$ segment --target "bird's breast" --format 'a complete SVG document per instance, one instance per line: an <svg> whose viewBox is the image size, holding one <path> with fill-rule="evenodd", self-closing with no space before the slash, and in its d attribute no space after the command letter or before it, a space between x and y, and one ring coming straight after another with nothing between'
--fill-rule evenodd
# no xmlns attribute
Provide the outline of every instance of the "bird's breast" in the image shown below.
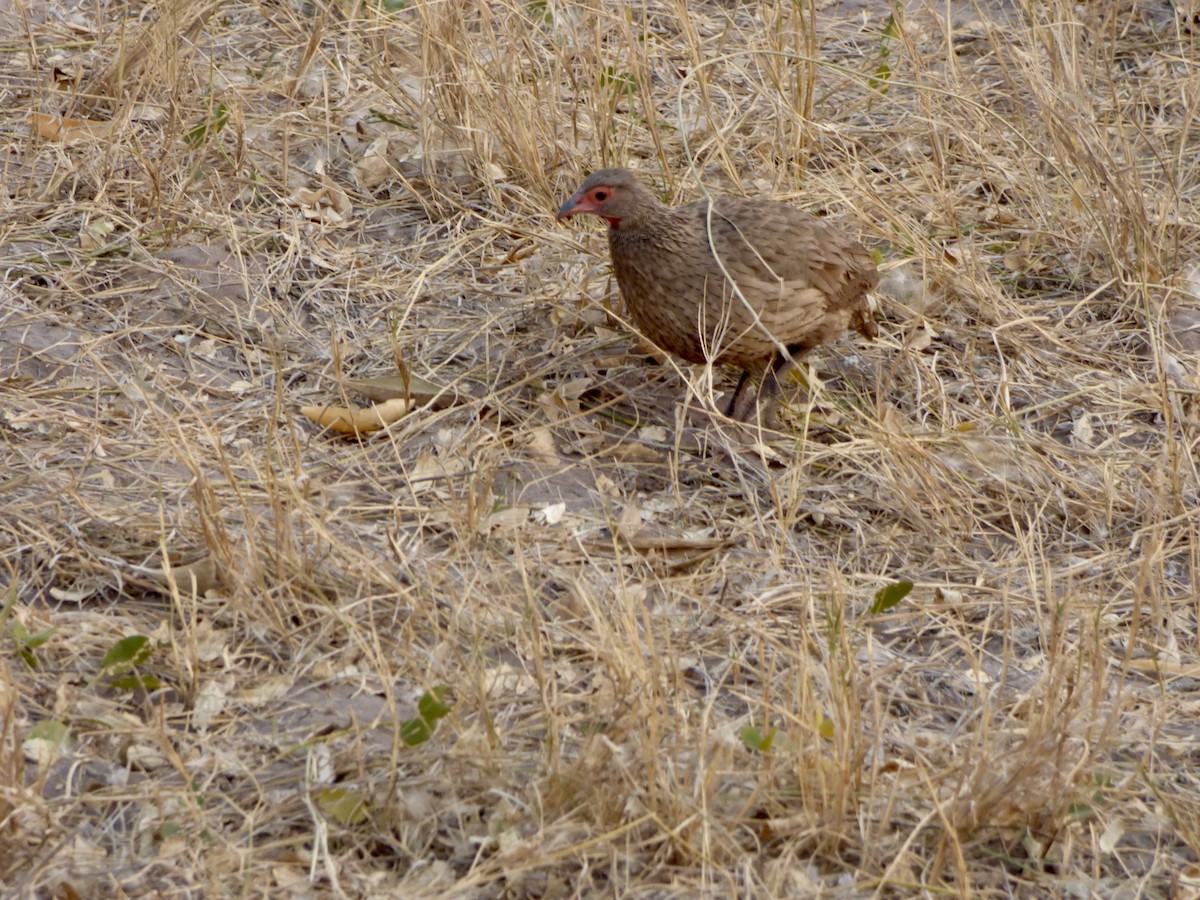
<svg viewBox="0 0 1200 900"><path fill-rule="evenodd" d="M693 363L726 362L750 368L773 354L775 346L772 336L780 326L790 330L786 285L766 273L747 270L745 264L734 259L717 261L706 239L688 240L673 235L650 237L610 231L610 246L614 270L622 296L638 329L657 345Z"/></svg>

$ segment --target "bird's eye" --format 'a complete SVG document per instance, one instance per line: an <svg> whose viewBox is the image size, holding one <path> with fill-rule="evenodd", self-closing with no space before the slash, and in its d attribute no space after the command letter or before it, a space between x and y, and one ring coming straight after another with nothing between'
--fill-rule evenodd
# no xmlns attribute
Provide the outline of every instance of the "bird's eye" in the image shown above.
<svg viewBox="0 0 1200 900"><path fill-rule="evenodd" d="M603 190L599 190L594 193L594 197L597 201L602 202L608 199L608 192Z"/></svg>

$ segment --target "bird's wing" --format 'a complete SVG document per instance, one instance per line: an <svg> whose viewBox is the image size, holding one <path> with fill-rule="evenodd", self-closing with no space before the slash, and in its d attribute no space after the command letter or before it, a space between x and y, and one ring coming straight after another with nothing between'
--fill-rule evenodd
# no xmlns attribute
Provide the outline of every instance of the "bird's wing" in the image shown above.
<svg viewBox="0 0 1200 900"><path fill-rule="evenodd" d="M697 201L681 208L696 229L709 236L714 255L732 278L766 288L768 284L781 288L784 295L813 288L825 295L834 307L851 302L874 287L878 277L870 254L861 244L827 221L780 202L723 197L716 199L710 216L708 200ZM764 295L776 292L767 288Z"/></svg>

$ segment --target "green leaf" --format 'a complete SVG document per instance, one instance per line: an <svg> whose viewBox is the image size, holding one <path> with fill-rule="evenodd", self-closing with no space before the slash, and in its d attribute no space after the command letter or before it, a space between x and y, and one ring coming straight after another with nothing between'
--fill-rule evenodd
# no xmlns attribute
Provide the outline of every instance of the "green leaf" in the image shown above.
<svg viewBox="0 0 1200 900"><path fill-rule="evenodd" d="M69 738L69 727L61 721L51 719L41 721L32 727L26 735L26 739L34 739L43 740L60 745L65 745Z"/></svg>
<svg viewBox="0 0 1200 900"><path fill-rule="evenodd" d="M880 61L875 73L869 79L869 85L871 89L876 90L881 94L887 94L890 88L891 72L891 68L886 59Z"/></svg>
<svg viewBox="0 0 1200 900"><path fill-rule="evenodd" d="M422 695L418 702L418 712L421 718L428 723L432 724L449 714L451 707L441 701L447 690L446 686L438 686Z"/></svg>
<svg viewBox="0 0 1200 900"><path fill-rule="evenodd" d="M405 130L415 131L416 127L411 123L400 120L374 107L368 107L369 113L377 120Z"/></svg>
<svg viewBox="0 0 1200 900"><path fill-rule="evenodd" d="M890 54L890 42L897 35L898 29L893 14L889 16L881 35L879 49L879 63L874 74L868 79L869 87L885 96L890 88L892 70L888 61Z"/></svg>
<svg viewBox="0 0 1200 900"><path fill-rule="evenodd" d="M1073 803L1068 806L1068 815L1077 820L1083 821L1095 818L1097 814L1097 810L1092 805L1085 803Z"/></svg>
<svg viewBox="0 0 1200 900"><path fill-rule="evenodd" d="M341 824L351 826L362 824L368 819L368 800L358 792L347 788L333 786L321 788L314 793L320 807L328 816Z"/></svg>
<svg viewBox="0 0 1200 900"><path fill-rule="evenodd" d="M417 746L428 741L432 734L433 730L429 724L419 718L412 718L401 724L400 735L405 744L409 746Z"/></svg>
<svg viewBox="0 0 1200 900"><path fill-rule="evenodd" d="M121 691L130 692L141 690L152 692L162 687L162 680L152 675L123 674L112 677L108 683L110 687Z"/></svg>
<svg viewBox="0 0 1200 900"><path fill-rule="evenodd" d="M753 725L749 725L742 728L739 734L744 745L748 748L765 754L769 752L777 731L774 727L768 729L765 736L758 727Z"/></svg>
<svg viewBox="0 0 1200 900"><path fill-rule="evenodd" d="M17 647L17 654L30 669L38 669L37 661L33 651L44 644L57 630L57 625L31 634L20 621L14 619L9 627L12 638Z"/></svg>
<svg viewBox="0 0 1200 900"><path fill-rule="evenodd" d="M3 607L0 610L0 627L8 619L17 600L17 584L14 579L10 584Z"/></svg>
<svg viewBox="0 0 1200 900"><path fill-rule="evenodd" d="M450 713L452 707L441 700L447 691L446 686L437 686L422 695L418 701L418 716L403 722L400 729L401 738L408 746L416 746L429 740L436 729L436 722Z"/></svg>
<svg viewBox="0 0 1200 900"><path fill-rule="evenodd" d="M636 92L638 88L636 76L631 73L617 71L614 66L609 65L604 68L600 75L600 86L607 88L611 87L615 93L628 95Z"/></svg>
<svg viewBox="0 0 1200 900"><path fill-rule="evenodd" d="M120 640L106 653L101 663L101 668L106 671L111 669L120 673L125 673L130 668L146 661L151 655L153 648L148 646L149 637L142 635L131 635Z"/></svg>
<svg viewBox="0 0 1200 900"><path fill-rule="evenodd" d="M212 134L218 133L227 124L229 117L228 107L223 103L219 103L209 118L192 128L185 136L185 143L193 150L198 149L208 138Z"/></svg>
<svg viewBox="0 0 1200 900"><path fill-rule="evenodd" d="M818 733L825 741L832 741L836 734L836 727L834 722L828 715L822 714L818 726Z"/></svg>
<svg viewBox="0 0 1200 900"><path fill-rule="evenodd" d="M31 650L35 649L46 643L53 634L58 630L56 625L45 629L28 636L24 641L24 646Z"/></svg>
<svg viewBox="0 0 1200 900"><path fill-rule="evenodd" d="M898 605L912 590L914 585L909 581L901 581L883 588L876 592L874 596L874 601L869 611L873 616L886 611Z"/></svg>

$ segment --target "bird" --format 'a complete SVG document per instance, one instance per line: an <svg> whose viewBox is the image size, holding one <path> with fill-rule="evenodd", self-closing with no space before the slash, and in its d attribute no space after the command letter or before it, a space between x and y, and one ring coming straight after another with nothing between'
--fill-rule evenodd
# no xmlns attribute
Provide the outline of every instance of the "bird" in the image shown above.
<svg viewBox="0 0 1200 900"><path fill-rule="evenodd" d="M724 412L737 421L752 422L757 414L769 416L783 376L804 353L837 338L851 326L868 339L878 334L867 296L880 278L870 251L832 222L780 201L728 196L706 197L678 207L667 206L628 169L608 168L591 173L557 211L558 222L583 213L597 216L607 222L610 257L620 292L638 330L655 345L692 363L732 364L743 370Z"/></svg>

